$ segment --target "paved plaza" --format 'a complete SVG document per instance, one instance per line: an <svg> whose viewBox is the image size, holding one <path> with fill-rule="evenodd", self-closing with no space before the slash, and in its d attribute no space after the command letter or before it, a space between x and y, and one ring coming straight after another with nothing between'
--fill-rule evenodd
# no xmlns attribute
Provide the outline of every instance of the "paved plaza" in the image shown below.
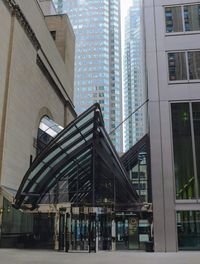
<svg viewBox="0 0 200 264"><path fill-rule="evenodd" d="M110 264L173 264L200 264L200 252L190 252L168 253L156 253L134 252L102 252L87 254L89 253L66 253L53 251L39 250L28 250L6 249L0 249L0 264Z"/></svg>

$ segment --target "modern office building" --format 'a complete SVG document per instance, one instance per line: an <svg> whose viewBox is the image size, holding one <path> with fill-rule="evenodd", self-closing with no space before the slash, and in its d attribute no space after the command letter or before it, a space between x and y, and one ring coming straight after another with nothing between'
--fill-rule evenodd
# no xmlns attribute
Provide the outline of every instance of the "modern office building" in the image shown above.
<svg viewBox="0 0 200 264"><path fill-rule="evenodd" d="M146 107L144 106L135 113L131 115L146 99L145 74L144 47L144 40L143 13L143 0L133 0L132 5L129 9L128 14L126 18L125 25L125 35L124 58L124 67L123 71L124 77L124 112L125 118L129 117L125 123L125 127L124 135L125 151L129 150L134 144L142 138L146 131L146 113L145 111Z"/></svg>
<svg viewBox="0 0 200 264"><path fill-rule="evenodd" d="M155 251L200 250L200 170L199 166L200 148L199 144L200 126L200 5L199 1L171 0L156 0L158 1L144 0L144 7L145 33L148 89L149 102L148 107L150 131L151 165L154 221L154 240Z"/></svg>
<svg viewBox="0 0 200 264"><path fill-rule="evenodd" d="M19 247L27 242L27 238L34 229L35 234L41 230L39 225L46 224L46 230L40 236L43 241L47 238L46 234L51 231L51 218L48 217L47 210L41 214L37 214L23 213L22 211L14 210L11 205L25 173L37 155L41 145L40 141L45 139L41 131L45 130L47 134L53 135L62 128L55 125L55 121L64 127L76 117L73 102L74 68L74 55L75 37L67 15L57 16L49 17L45 18L42 11L44 5L40 6L41 1L3 0L0 3L0 19L1 23L0 32L1 43L0 56L0 69L1 73L0 84L0 196L0 247ZM45 13L50 14L51 10L48 11L45 6ZM57 33L61 34L62 38L59 38ZM55 40L51 37L55 36Z"/></svg>
<svg viewBox="0 0 200 264"><path fill-rule="evenodd" d="M54 0L54 1L59 13L67 13L73 26L76 38L75 81L75 96L74 100L77 113L80 113L96 102L100 103L107 131L110 132L122 121L122 102L121 79L121 43L120 20L120 0L87 0L83 1L79 0ZM121 126L117 130L113 131L110 136L114 144L119 152L122 151L122 131Z"/></svg>

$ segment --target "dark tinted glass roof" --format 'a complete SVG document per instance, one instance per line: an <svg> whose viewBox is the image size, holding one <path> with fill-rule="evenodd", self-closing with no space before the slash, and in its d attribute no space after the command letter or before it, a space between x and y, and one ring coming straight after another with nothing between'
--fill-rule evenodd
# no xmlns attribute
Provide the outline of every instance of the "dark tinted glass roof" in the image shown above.
<svg viewBox="0 0 200 264"><path fill-rule="evenodd" d="M125 202L135 203L139 202L139 198L127 176L126 172L113 145L112 144L104 127L104 124L99 104L95 104L90 108L78 117L56 136L36 158L24 177L15 198L15 202L14 206L18 208L30 205L33 209L40 203L55 203L55 193L57 193L56 198L56 202L67 202L80 204L89 203L96 206L104 201L115 203L127 203Z"/></svg>
<svg viewBox="0 0 200 264"><path fill-rule="evenodd" d="M146 134L133 146L125 153L121 156L121 160L123 164L127 171L131 170L138 162L138 160L140 153L145 152L145 154L148 150L149 146L149 139L148 134Z"/></svg>

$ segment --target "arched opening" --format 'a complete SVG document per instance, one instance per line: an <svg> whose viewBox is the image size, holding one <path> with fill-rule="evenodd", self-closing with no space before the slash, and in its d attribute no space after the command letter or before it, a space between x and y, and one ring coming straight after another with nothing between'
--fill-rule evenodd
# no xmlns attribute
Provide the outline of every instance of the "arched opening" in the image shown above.
<svg viewBox="0 0 200 264"><path fill-rule="evenodd" d="M38 128L37 139L37 154L39 154L45 147L59 132L63 130L63 127L54 122L51 118L47 116L43 116L41 120Z"/></svg>

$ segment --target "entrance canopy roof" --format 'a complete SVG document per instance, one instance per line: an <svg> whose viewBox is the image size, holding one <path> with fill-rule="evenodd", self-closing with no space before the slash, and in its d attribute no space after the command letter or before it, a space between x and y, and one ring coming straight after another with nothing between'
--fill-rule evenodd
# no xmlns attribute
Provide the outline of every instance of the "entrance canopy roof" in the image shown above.
<svg viewBox="0 0 200 264"><path fill-rule="evenodd" d="M104 204L112 205L112 206L124 204L136 205L141 202L128 177L127 173L105 129L101 111L99 104L95 104L78 117L57 135L43 150L36 158L25 175L15 197L14 207L19 208L36 208L38 204L45 203L58 203L69 202L76 205L101 206Z"/></svg>
<svg viewBox="0 0 200 264"><path fill-rule="evenodd" d="M140 159L140 155L145 154L149 154L149 138L148 134L146 134L133 146L122 156L121 155L121 160L126 170L129 171L137 164L139 159Z"/></svg>

